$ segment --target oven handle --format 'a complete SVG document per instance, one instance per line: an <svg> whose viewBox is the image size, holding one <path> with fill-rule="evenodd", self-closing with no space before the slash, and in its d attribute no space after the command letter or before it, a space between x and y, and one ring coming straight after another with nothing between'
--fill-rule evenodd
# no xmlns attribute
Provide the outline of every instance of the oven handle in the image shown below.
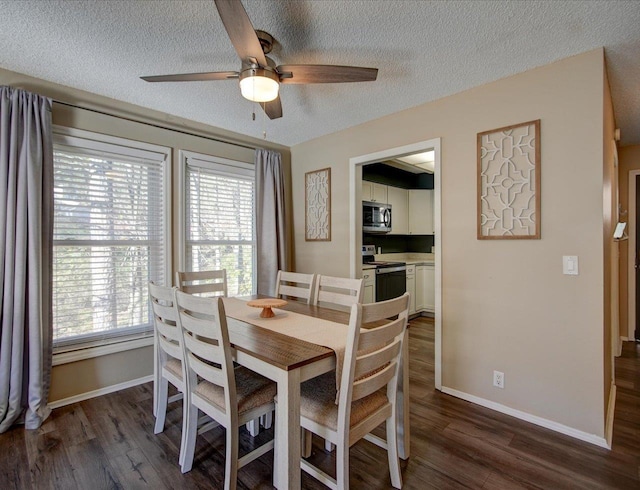
<svg viewBox="0 0 640 490"><path fill-rule="evenodd" d="M384 274L389 273L406 271L406 266L399 266L397 267L393 267L377 268L376 270L376 274Z"/></svg>

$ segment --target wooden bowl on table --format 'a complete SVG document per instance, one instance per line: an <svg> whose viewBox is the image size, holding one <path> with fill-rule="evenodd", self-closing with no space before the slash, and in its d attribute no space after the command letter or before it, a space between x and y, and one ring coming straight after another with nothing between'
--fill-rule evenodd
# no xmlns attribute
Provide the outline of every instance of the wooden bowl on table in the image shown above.
<svg viewBox="0 0 640 490"><path fill-rule="evenodd" d="M274 298L264 298L262 299L251 300L247 302L247 306L258 308L262 308L262 312L260 314L260 318L271 318L275 316L275 314L272 310L272 308L277 308L285 306L288 302L285 300Z"/></svg>

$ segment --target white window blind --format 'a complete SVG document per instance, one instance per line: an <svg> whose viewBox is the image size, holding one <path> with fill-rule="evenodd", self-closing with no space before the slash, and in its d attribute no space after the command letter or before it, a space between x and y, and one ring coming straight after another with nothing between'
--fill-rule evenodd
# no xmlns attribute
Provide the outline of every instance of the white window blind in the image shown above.
<svg viewBox="0 0 640 490"><path fill-rule="evenodd" d="M254 171L252 165L225 161L204 155L198 155L187 152L190 156L186 157L185 200L185 256L187 269L194 271L218 269L227 269L228 294L232 296L253 294L254 290L255 260L254 215Z"/></svg>
<svg viewBox="0 0 640 490"><path fill-rule="evenodd" d="M168 248L167 242L167 152L140 150L133 141L110 139L110 143L99 141L99 134L93 140L57 134L54 146L54 228L52 296L53 302L54 342L56 346L106 339L150 331L152 326L148 302L148 281L166 284Z"/></svg>

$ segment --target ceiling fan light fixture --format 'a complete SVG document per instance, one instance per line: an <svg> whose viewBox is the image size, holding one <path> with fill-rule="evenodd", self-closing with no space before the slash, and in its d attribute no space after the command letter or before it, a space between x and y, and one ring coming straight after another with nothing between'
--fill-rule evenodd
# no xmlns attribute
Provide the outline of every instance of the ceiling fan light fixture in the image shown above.
<svg viewBox="0 0 640 490"><path fill-rule="evenodd" d="M260 68L250 68L243 71L240 75L240 87L242 96L251 101L256 102L268 102L278 98L279 84L278 75L272 71Z"/></svg>

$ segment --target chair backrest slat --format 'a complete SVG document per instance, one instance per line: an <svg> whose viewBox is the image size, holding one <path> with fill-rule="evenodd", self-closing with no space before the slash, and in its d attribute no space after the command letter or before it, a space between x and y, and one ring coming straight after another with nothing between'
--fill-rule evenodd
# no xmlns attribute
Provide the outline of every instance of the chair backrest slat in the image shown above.
<svg viewBox="0 0 640 490"><path fill-rule="evenodd" d="M381 366L383 366L392 361L396 357L400 350L400 342L395 341L380 349L357 357L357 360L354 375L354 379L356 380L370 373Z"/></svg>
<svg viewBox="0 0 640 490"><path fill-rule="evenodd" d="M158 335L157 339L159 347L170 356L177 359L182 359L182 349L179 343L169 341L166 336Z"/></svg>
<svg viewBox="0 0 640 490"><path fill-rule="evenodd" d="M192 272L180 271L176 272L176 284L179 289L187 293L192 294L227 297L228 291L226 269L219 270L197 271Z"/></svg>
<svg viewBox="0 0 640 490"><path fill-rule="evenodd" d="M307 303L311 303L314 295L315 281L315 274L308 274L283 271L279 271L277 276L275 297L284 297L298 299L304 299Z"/></svg>
<svg viewBox="0 0 640 490"><path fill-rule="evenodd" d="M166 357L163 352L176 359L181 360L183 356L180 341L180 333L177 327L177 315L174 306L174 296L172 288L157 285L150 281L149 286L149 297L153 314L154 328L154 332L159 350L157 352L162 364L166 361Z"/></svg>
<svg viewBox="0 0 640 490"><path fill-rule="evenodd" d="M382 345L386 344L400 333L403 332L406 325L407 317L401 317L391 321L383 326L371 328L363 328L360 333L359 346L359 350L361 351L373 349Z"/></svg>
<svg viewBox="0 0 640 490"><path fill-rule="evenodd" d="M381 370L370 376L354 382L352 390L352 403L371 394L385 386L394 378L396 371L396 362L394 362L389 364Z"/></svg>
<svg viewBox="0 0 640 490"><path fill-rule="evenodd" d="M362 279L353 279L319 275L316 280L316 286L313 304L318 304L322 303L323 306L337 305L344 306L350 306L356 303L362 302L364 292Z"/></svg>
<svg viewBox="0 0 640 490"><path fill-rule="evenodd" d="M188 360L190 368L199 376L210 383L223 387L225 386L225 376L221 369L221 368L213 366L204 362L192 353L188 353Z"/></svg>

